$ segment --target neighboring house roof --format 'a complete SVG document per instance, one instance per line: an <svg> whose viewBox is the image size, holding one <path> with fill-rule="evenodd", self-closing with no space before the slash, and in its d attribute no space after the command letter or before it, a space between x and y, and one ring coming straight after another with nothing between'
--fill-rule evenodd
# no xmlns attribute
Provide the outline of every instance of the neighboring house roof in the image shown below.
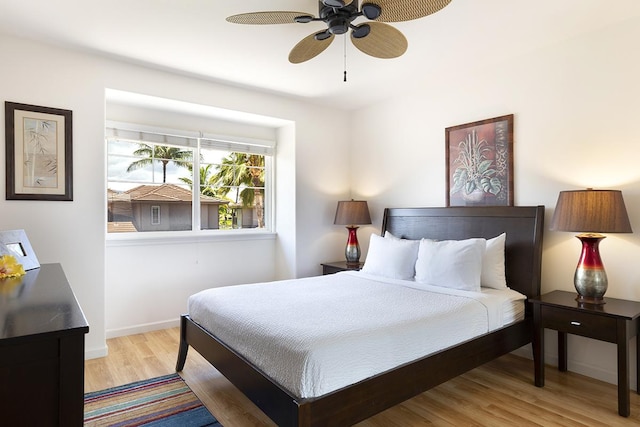
<svg viewBox="0 0 640 427"><path fill-rule="evenodd" d="M141 185L119 194L119 196L124 196L129 198L131 202L166 202L164 203L188 202L192 202L192 195L191 191L174 184L163 184L159 185ZM204 204L228 204L230 201L204 195L200 195L200 202ZM119 200L126 201L123 198ZM108 195L111 199L111 194Z"/></svg>
<svg viewBox="0 0 640 427"><path fill-rule="evenodd" d="M109 189L108 188L108 192L107 196L109 201L115 201L130 202L130 196L129 194L117 192L113 190Z"/></svg>

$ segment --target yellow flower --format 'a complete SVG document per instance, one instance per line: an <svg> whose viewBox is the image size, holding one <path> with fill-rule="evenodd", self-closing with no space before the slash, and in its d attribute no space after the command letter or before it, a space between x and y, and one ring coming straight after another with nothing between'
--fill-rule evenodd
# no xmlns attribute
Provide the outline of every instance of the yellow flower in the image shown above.
<svg viewBox="0 0 640 427"><path fill-rule="evenodd" d="M0 256L0 279L14 277L18 277L24 275L25 271L22 265L18 263L14 256L9 255Z"/></svg>

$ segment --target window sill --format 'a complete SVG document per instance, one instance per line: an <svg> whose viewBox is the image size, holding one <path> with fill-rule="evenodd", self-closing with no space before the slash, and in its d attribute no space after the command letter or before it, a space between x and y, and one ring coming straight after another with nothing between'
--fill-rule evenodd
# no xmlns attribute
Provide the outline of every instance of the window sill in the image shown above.
<svg viewBox="0 0 640 427"><path fill-rule="evenodd" d="M131 246L160 245L211 242L234 241L241 241L270 240L275 239L277 233L270 231L259 231L249 229L245 230L213 231L179 231L157 232L131 233L110 233L106 235L106 247Z"/></svg>

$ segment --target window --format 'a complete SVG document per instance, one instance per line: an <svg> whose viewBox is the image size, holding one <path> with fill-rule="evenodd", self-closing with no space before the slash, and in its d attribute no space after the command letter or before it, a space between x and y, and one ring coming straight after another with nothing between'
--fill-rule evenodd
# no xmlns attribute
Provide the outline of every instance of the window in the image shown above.
<svg viewBox="0 0 640 427"><path fill-rule="evenodd" d="M106 131L107 161L108 232L190 231L209 230L270 229L271 205L270 195L274 142L270 141L204 135L199 132L173 131L121 123L108 123Z"/></svg>
<svg viewBox="0 0 640 427"><path fill-rule="evenodd" d="M151 225L160 225L160 206L151 206Z"/></svg>

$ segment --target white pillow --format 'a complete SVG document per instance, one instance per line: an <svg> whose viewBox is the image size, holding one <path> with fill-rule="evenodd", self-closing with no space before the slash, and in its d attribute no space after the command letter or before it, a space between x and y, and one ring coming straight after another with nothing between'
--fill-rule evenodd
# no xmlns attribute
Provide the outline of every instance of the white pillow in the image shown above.
<svg viewBox="0 0 640 427"><path fill-rule="evenodd" d="M424 239L420 241L418 256L415 268L416 274L415 278L416 282L455 289L474 291L480 291L481 281L482 263L486 245L486 239L477 238L477 239L434 241Z"/></svg>
<svg viewBox="0 0 640 427"><path fill-rule="evenodd" d="M486 240L486 249L483 257L481 277L481 286L496 289L507 289L505 269L505 251L506 233L502 234L494 238ZM386 230L384 237L389 239L402 240Z"/></svg>
<svg viewBox="0 0 640 427"><path fill-rule="evenodd" d="M502 232L502 234L492 239L488 239L486 242L486 248L484 256L481 277L481 286L497 289L507 289L505 270L505 248L506 234Z"/></svg>
<svg viewBox="0 0 640 427"><path fill-rule="evenodd" d="M372 274L394 279L412 280L415 275L415 265L420 241L412 240L384 238L372 233L367 255L362 271L369 274Z"/></svg>
<svg viewBox="0 0 640 427"><path fill-rule="evenodd" d="M402 240L402 239L394 235L388 231L385 231L384 237L390 239L398 240Z"/></svg>

